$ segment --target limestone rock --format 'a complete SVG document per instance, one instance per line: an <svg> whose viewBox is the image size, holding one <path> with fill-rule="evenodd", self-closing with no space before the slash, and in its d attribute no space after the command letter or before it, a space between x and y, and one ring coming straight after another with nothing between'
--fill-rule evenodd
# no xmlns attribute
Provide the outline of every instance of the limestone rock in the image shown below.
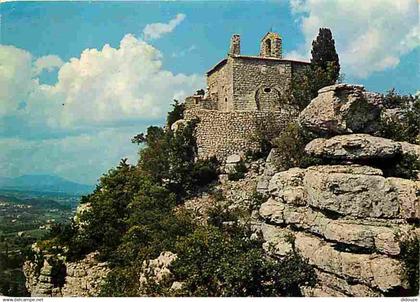
<svg viewBox="0 0 420 302"><path fill-rule="evenodd" d="M167 251L161 253L156 259L148 260L143 262L142 272L139 279L141 287L148 283L148 278L153 278L158 283L165 279L165 278L169 278L172 274L169 269L172 262L176 260L177 255L171 252Z"/></svg>
<svg viewBox="0 0 420 302"><path fill-rule="evenodd" d="M308 196L307 203L314 207L331 211L344 215L350 215L356 217L399 218L419 218L419 213L418 209L419 197L417 194L418 182L409 180L405 180L397 181L391 178L385 178L379 175L372 175L363 171L362 165L358 171L354 170L352 166L341 166L337 173L333 168L338 166L330 166L326 169L322 166L308 168L305 174L304 183Z"/></svg>
<svg viewBox="0 0 420 302"><path fill-rule="evenodd" d="M226 164L236 164L240 162L241 160L241 156L238 154L231 154L233 155L229 155L226 160Z"/></svg>
<svg viewBox="0 0 420 302"><path fill-rule="evenodd" d="M360 160L381 159L385 159L394 157L401 153L401 144L392 140L373 136L366 134L350 134L348 135L340 135L329 139L319 138L312 141L305 147L305 152L310 155L323 158L343 160Z"/></svg>
<svg viewBox="0 0 420 302"><path fill-rule="evenodd" d="M327 217L322 213L314 210L309 207L295 207L283 204L272 199L269 207L262 205L260 215L266 222L262 224L261 228L264 240L276 243L277 237L284 237L282 229L272 224L292 225L291 226L322 237L331 242L336 242L355 247L361 248L367 250L376 250L380 253L391 255L398 255L400 252L400 242L406 239L412 230L411 226L405 225L378 225L366 223L361 224L357 219L331 219Z"/></svg>
<svg viewBox="0 0 420 302"><path fill-rule="evenodd" d="M407 288L408 284L404 280L402 264L398 260L382 256L366 254L354 254L346 252L342 252L335 250L333 246L324 242L316 237L307 235L300 232L295 234L295 244L296 248L303 256L309 260L309 263L326 272L342 276L347 279L357 280L357 283L363 284L373 288L377 288L384 292L390 291L394 288L400 287Z"/></svg>
<svg viewBox="0 0 420 302"><path fill-rule="evenodd" d="M311 296L323 296L324 293L328 294L325 296L335 296L333 297L342 296L370 297L378 297L384 295L379 291L373 289L363 284L353 284L344 279L339 277L336 275L321 271L317 269L315 269L319 283L323 285L316 287L312 290L308 290Z"/></svg>
<svg viewBox="0 0 420 302"><path fill-rule="evenodd" d="M260 208L259 211L260 216L274 224L282 224L284 223L284 219L283 215L284 205L278 202L272 198L270 198L267 202L263 203Z"/></svg>
<svg viewBox="0 0 420 302"><path fill-rule="evenodd" d="M174 281L170 289L173 291L178 291L182 289L184 283L182 282L175 281L175 283Z"/></svg>
<svg viewBox="0 0 420 302"><path fill-rule="evenodd" d="M297 205L305 205L307 196L306 197L306 192L303 186L303 179L305 171L304 169L297 168L293 168L286 171L279 172L273 176L269 183L268 190L272 195L280 198L286 203Z"/></svg>
<svg viewBox="0 0 420 302"><path fill-rule="evenodd" d="M420 145L407 143L408 142L399 142L400 146L401 145L403 155L404 154L410 154L416 156L420 161Z"/></svg>
<svg viewBox="0 0 420 302"><path fill-rule="evenodd" d="M355 217L396 218L406 219L419 217L419 181L407 180L396 178L386 178L382 176L381 170L367 166L353 165L330 165L328 166L316 166L305 169L295 168L275 174L270 181L268 189L270 194L285 203L300 206L307 204L315 208L335 212L342 215L349 215ZM278 223L283 223L284 219L278 211L278 206L274 200L269 200L260 209L260 215L269 215Z"/></svg>
<svg viewBox="0 0 420 302"><path fill-rule="evenodd" d="M277 155L277 150L276 148L272 148L265 162L265 164L263 174L260 178L257 184L257 191L264 194L268 192L268 188L270 180L275 173L278 172L277 161L276 159Z"/></svg>
<svg viewBox="0 0 420 302"><path fill-rule="evenodd" d="M387 178L386 181L392 189L393 191L392 197L397 196L399 202L400 208L400 216L403 218L408 219L412 218L415 219L420 217L420 181L415 181L406 179L396 178Z"/></svg>
<svg viewBox="0 0 420 302"><path fill-rule="evenodd" d="M185 126L187 122L186 120L182 119L175 121L171 126L171 130L175 132L179 129Z"/></svg>
<svg viewBox="0 0 420 302"><path fill-rule="evenodd" d="M58 262L61 266L61 271L54 269L55 263L57 259L52 255L45 255L45 260L39 272L37 272L38 263L29 261L25 262L23 269L26 279L26 287L32 296L43 296L62 297L60 296L76 297L97 296L99 293L100 285L104 280L110 270L106 262L99 263L96 259L97 253L90 253L80 260L75 262ZM62 278L65 280L64 284L58 284L54 281L58 278ZM61 275L58 277L57 273ZM52 275L54 270L54 276Z"/></svg>
<svg viewBox="0 0 420 302"><path fill-rule="evenodd" d="M318 95L301 113L299 117L299 122L304 128L316 133L323 134L341 134L358 132L367 133L375 132L380 117L381 109L380 104L381 100L379 95L371 93L366 93L363 86L344 84L328 86L323 88L318 91Z"/></svg>
<svg viewBox="0 0 420 302"><path fill-rule="evenodd" d="M263 223L261 226L261 230L263 237L265 241L263 244L263 249L268 252L274 254L278 256L284 256L293 251L292 242L291 244L291 239L293 235L291 231L284 228L278 227Z"/></svg>

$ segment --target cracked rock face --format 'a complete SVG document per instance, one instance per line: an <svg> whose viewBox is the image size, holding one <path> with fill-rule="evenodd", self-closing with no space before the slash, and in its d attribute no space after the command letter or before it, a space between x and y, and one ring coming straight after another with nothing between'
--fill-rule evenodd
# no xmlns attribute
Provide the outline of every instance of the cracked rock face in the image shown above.
<svg viewBox="0 0 420 302"><path fill-rule="evenodd" d="M380 99L380 95L372 93L365 92L364 87L358 85L338 84L322 88L318 92L318 96L300 113L299 120L301 126L310 131L320 134L342 134L359 132L364 133L372 133L376 131L381 112Z"/></svg>
<svg viewBox="0 0 420 302"><path fill-rule="evenodd" d="M71 262L57 262L56 257L46 255L43 263L30 262L30 261L25 262L23 267L26 278L26 286L31 294L31 296L54 297L78 297L97 296L100 290L100 286L108 274L110 270L106 262L98 262L95 257L98 253L90 253L79 261ZM36 268L41 265L40 269Z"/></svg>
<svg viewBox="0 0 420 302"><path fill-rule="evenodd" d="M401 262L398 258L401 252L401 243L420 233L417 226L407 223L408 219L419 219L419 202L420 182L406 179L384 177L381 170L367 166L352 164L350 165L329 165L313 166L305 169L294 168L274 174L269 183L268 188L269 199L260 206L261 233L265 241L263 247L269 253L282 257L294 250L298 252L315 267L319 281L315 288L301 288L305 296L382 296L391 291L409 286Z"/></svg>
<svg viewBox="0 0 420 302"><path fill-rule="evenodd" d="M390 159L402 153L402 149L401 144L392 140L373 136L366 134L351 134L347 135L340 135L329 139L319 138L312 140L305 148L305 152L309 155L328 159L349 160Z"/></svg>
<svg viewBox="0 0 420 302"><path fill-rule="evenodd" d="M270 181L269 188L269 193L286 203L298 206L307 204L318 209L335 212L340 215L348 215L354 217L393 218L402 218L407 219L420 217L420 203L418 193L420 189L420 182L416 181L396 178L384 178L380 170L366 166L354 165L333 165L329 166L316 166L305 169L295 168L275 174Z"/></svg>

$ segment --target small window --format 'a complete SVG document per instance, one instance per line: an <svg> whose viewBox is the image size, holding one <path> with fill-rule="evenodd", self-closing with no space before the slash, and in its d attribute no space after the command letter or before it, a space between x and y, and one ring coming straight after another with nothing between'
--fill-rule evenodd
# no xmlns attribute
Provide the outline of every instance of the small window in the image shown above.
<svg viewBox="0 0 420 302"><path fill-rule="evenodd" d="M266 93L270 93L271 92L271 88L267 87L265 88L264 89L265 94Z"/></svg>
<svg viewBox="0 0 420 302"><path fill-rule="evenodd" d="M225 102L227 102L227 98L225 98Z"/></svg>
<svg viewBox="0 0 420 302"><path fill-rule="evenodd" d="M198 104L199 102L199 100L197 99L195 99L195 104Z"/></svg>

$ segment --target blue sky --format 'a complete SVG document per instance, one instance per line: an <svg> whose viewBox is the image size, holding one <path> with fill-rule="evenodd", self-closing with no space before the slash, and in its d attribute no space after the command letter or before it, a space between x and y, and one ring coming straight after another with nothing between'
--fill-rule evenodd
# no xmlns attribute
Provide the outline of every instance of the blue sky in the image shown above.
<svg viewBox="0 0 420 302"><path fill-rule="evenodd" d="M368 90L383 92L393 87L403 93L415 93L419 88L419 40L418 7L415 0L373 0L368 2L360 0L279 0L252 2L58 2L7 2L1 4L0 65L0 176L14 176L38 173L56 174L78 182L95 183L100 175L117 164L120 158L127 157L133 164L136 160L137 146L130 144L130 138L152 124L161 124L173 98L182 98L200 88L205 88L204 73L226 55L230 36L234 33L241 34L241 53L257 54L261 37L271 28L282 35L284 56L292 58L309 59L310 44L320 26L326 26L332 29L346 82L364 84Z"/></svg>

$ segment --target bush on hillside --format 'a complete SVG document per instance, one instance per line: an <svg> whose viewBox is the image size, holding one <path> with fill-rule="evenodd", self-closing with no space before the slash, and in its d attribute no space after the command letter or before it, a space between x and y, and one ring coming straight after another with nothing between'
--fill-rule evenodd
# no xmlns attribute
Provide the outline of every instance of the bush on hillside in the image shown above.
<svg viewBox="0 0 420 302"><path fill-rule="evenodd" d="M275 261L266 257L261 247L261 242L257 240L251 240L243 228L238 226L232 226L228 229L222 229L211 226L197 228L191 235L184 238L178 242L176 250L178 257L171 267L176 280L184 282L180 295L186 296L235 297L253 296L257 297L266 296L300 296L299 285L314 285L316 280L315 273L312 267L297 254L290 254L280 261Z"/></svg>
<svg viewBox="0 0 420 302"><path fill-rule="evenodd" d="M395 114L384 116L381 121L380 126L379 135L383 137L392 139L398 141L404 141L415 144L420 144L420 98L409 95L407 96L397 94L393 88L384 96L384 107L387 109L391 109L397 111Z"/></svg>
<svg viewBox="0 0 420 302"><path fill-rule="evenodd" d="M288 125L278 138L273 141L274 146L276 147L276 153L278 160L277 164L281 167L278 168L285 170L295 167L305 168L309 166L319 164L320 160L313 157L307 155L304 151L305 146L314 138L312 134L304 132L296 121Z"/></svg>
<svg viewBox="0 0 420 302"><path fill-rule="evenodd" d="M232 171L228 173L228 179L232 181L237 181L241 179L245 178L245 174L247 171L248 170L243 160L242 160L235 164L233 171L232 169Z"/></svg>
<svg viewBox="0 0 420 302"><path fill-rule="evenodd" d="M401 248L401 252L400 257L404 264L404 270L407 279L410 285L410 291L406 296L418 296L419 292L419 286L420 282L419 277L419 254L420 246L418 238L412 238L412 239L402 242Z"/></svg>

